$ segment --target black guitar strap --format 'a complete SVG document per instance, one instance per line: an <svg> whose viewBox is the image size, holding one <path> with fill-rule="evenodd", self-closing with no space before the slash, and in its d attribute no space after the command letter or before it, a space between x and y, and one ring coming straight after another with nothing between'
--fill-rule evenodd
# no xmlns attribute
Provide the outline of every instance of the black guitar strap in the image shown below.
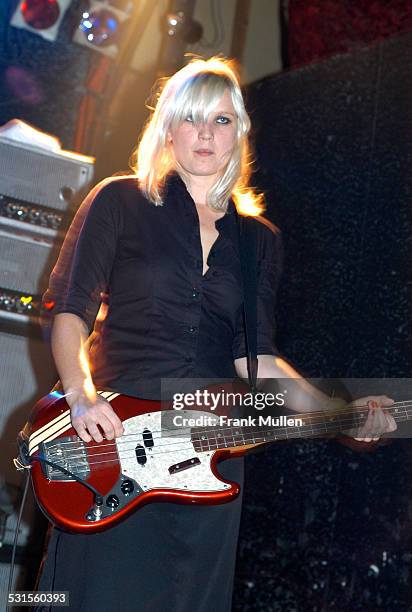
<svg viewBox="0 0 412 612"><path fill-rule="evenodd" d="M257 278L256 243L256 223L252 218L243 216L236 213L238 231L240 259L244 301L243 313L245 334L247 355L247 362L249 386L252 393L256 393L256 386L258 365L257 352Z"/></svg>

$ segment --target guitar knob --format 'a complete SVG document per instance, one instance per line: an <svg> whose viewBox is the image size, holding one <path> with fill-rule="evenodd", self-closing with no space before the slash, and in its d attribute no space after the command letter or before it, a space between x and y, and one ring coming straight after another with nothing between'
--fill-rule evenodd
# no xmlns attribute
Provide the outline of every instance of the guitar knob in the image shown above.
<svg viewBox="0 0 412 612"><path fill-rule="evenodd" d="M133 482L130 480L126 480L122 482L121 487L120 486L122 493L125 495L129 495L132 491L133 493L134 487Z"/></svg>
<svg viewBox="0 0 412 612"><path fill-rule="evenodd" d="M117 496L112 494L113 495L109 495L106 501L106 505L111 508L116 508L118 507L120 502L118 497Z"/></svg>

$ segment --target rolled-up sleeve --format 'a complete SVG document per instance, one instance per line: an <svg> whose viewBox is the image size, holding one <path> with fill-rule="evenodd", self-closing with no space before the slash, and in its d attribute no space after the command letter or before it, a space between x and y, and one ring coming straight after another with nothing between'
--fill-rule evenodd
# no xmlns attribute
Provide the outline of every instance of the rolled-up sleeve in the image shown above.
<svg viewBox="0 0 412 612"><path fill-rule="evenodd" d="M115 195L115 184L105 180L97 185L83 201L67 233L57 261L50 276L48 289L43 296L43 311L53 316L65 312L75 314L84 320L90 330L92 327L101 302L101 295L107 291L110 276L116 252L116 247L121 224L120 207Z"/></svg>
<svg viewBox="0 0 412 612"><path fill-rule="evenodd" d="M283 248L280 230L272 226L259 222L257 237L257 354L280 355L279 351L276 345L276 320L275 316L276 306L276 296L283 265ZM233 359L247 356L246 347L243 312L243 308L238 317L237 326L233 344Z"/></svg>

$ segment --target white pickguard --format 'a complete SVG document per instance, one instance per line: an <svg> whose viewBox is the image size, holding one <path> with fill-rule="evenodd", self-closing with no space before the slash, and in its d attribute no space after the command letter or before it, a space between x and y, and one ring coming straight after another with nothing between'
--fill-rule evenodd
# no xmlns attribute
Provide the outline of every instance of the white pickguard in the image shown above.
<svg viewBox="0 0 412 612"><path fill-rule="evenodd" d="M223 483L214 476L210 464L215 451L196 452L191 439L190 428L177 428L167 431L161 431L162 421L161 412L153 412L123 420L124 434L116 439L118 452L122 473L134 479L145 490L163 488L203 492L220 491L227 489L231 486ZM173 474L169 474L169 467L194 458L200 459L200 463L182 471ZM135 448L138 444L144 447L147 459L145 465L139 465L136 458ZM154 444L151 449L145 447L143 435L144 428L151 432ZM179 411L179 414L193 416L193 411ZM197 410L196 415L207 414L210 418L210 413L202 413Z"/></svg>

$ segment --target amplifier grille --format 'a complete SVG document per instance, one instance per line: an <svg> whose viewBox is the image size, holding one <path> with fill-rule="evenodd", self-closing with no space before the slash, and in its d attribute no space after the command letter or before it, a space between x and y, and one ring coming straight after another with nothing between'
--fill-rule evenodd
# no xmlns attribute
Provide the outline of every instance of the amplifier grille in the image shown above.
<svg viewBox="0 0 412 612"><path fill-rule="evenodd" d="M45 291L52 266L57 258L60 245L44 238L32 237L27 235L7 232L0 228L0 287L7 289L33 294L39 294Z"/></svg>
<svg viewBox="0 0 412 612"><path fill-rule="evenodd" d="M20 147L0 139L0 193L30 202L59 210L66 210L70 203L71 197L78 193L92 179L93 167L89 164L80 162L75 156L71 157L62 153L44 152L31 149L25 145Z"/></svg>

